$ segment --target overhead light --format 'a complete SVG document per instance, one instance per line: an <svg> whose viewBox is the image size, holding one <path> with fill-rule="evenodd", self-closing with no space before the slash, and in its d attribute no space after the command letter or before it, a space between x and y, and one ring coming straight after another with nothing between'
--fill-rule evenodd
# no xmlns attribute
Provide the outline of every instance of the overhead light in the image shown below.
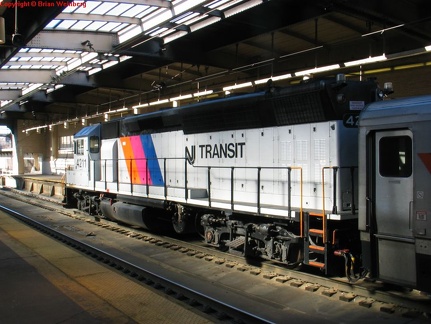
<svg viewBox="0 0 431 324"><path fill-rule="evenodd" d="M249 87L253 86L253 83L251 82L245 82L247 83L236 84L231 86L225 87L224 86L223 91L228 91L241 88Z"/></svg>
<svg viewBox="0 0 431 324"><path fill-rule="evenodd" d="M347 62L344 63L345 66L348 67L352 66L365 64L377 62L386 60L388 58L384 55L386 54L384 54L380 56L371 57L371 56L367 58L353 61Z"/></svg>
<svg viewBox="0 0 431 324"><path fill-rule="evenodd" d="M131 107L134 109L136 109L146 107L148 106L148 103L144 103L146 104L141 104L134 106Z"/></svg>
<svg viewBox="0 0 431 324"><path fill-rule="evenodd" d="M225 17L228 18L234 15L242 12L252 8L263 3L263 0L252 0L244 3L231 9L227 9L224 13Z"/></svg>
<svg viewBox="0 0 431 324"><path fill-rule="evenodd" d="M313 74L330 71L333 70L340 68L340 65L338 64L333 64L333 65L318 67L311 69L295 72L295 76L302 76L306 75Z"/></svg>
<svg viewBox="0 0 431 324"><path fill-rule="evenodd" d="M425 48L426 51L431 51L431 45L427 46Z"/></svg>
<svg viewBox="0 0 431 324"><path fill-rule="evenodd" d="M197 92L193 94L194 97L198 97L208 95L213 93L213 90L204 90L206 91Z"/></svg>
<svg viewBox="0 0 431 324"><path fill-rule="evenodd" d="M169 102L169 100L167 99L163 99L165 100L160 100L149 103L150 106L157 105Z"/></svg>
<svg viewBox="0 0 431 324"><path fill-rule="evenodd" d="M268 82L268 80L277 81L291 78L292 76L289 72L288 74L278 75L280 76L275 76L267 78L261 79L260 79L253 82L257 85L260 84L264 84Z"/></svg>
<svg viewBox="0 0 431 324"><path fill-rule="evenodd" d="M176 97L171 98L168 100L173 101L177 101L187 99L192 98L192 94L186 94L188 95L183 95Z"/></svg>

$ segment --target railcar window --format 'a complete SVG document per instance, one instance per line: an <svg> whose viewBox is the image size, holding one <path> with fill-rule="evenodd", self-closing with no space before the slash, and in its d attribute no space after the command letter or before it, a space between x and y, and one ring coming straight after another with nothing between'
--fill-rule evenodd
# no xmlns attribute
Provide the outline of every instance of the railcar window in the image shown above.
<svg viewBox="0 0 431 324"><path fill-rule="evenodd" d="M412 173L412 139L408 136L394 136L390 137L385 137L380 140L379 147L379 171L382 177L409 177Z"/></svg>
<svg viewBox="0 0 431 324"><path fill-rule="evenodd" d="M99 137L97 136L91 136L90 139L90 153L98 153L99 151Z"/></svg>

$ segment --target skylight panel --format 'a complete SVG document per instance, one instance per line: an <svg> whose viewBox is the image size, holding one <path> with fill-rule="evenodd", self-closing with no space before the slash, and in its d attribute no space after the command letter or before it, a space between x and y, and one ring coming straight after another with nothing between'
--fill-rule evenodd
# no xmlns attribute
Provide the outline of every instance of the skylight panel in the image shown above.
<svg viewBox="0 0 431 324"><path fill-rule="evenodd" d="M66 60L68 60L68 58L60 57L53 57L52 60L54 62L62 62Z"/></svg>
<svg viewBox="0 0 431 324"><path fill-rule="evenodd" d="M72 26L78 21L76 20L64 20L56 27L59 29L68 29Z"/></svg>
<svg viewBox="0 0 431 324"><path fill-rule="evenodd" d="M137 15L143 11L148 8L148 6L142 5L136 5L130 9L122 14L122 16L127 17L137 17Z"/></svg>
<svg viewBox="0 0 431 324"><path fill-rule="evenodd" d="M111 30L111 32L118 32L122 30L130 25L132 25L127 23L123 23Z"/></svg>
<svg viewBox="0 0 431 324"><path fill-rule="evenodd" d="M69 29L73 30L82 30L90 24L93 22L91 21L85 20L81 20L79 21Z"/></svg>
<svg viewBox="0 0 431 324"><path fill-rule="evenodd" d="M54 19L45 26L46 29L51 29L51 28L53 29L57 27L57 25L62 21L58 19Z"/></svg>
<svg viewBox="0 0 431 324"><path fill-rule="evenodd" d="M147 34L152 37L153 37L158 35L166 31L167 30L169 29L166 28L156 28L154 29L150 32Z"/></svg>
<svg viewBox="0 0 431 324"><path fill-rule="evenodd" d="M176 14L180 14L206 1L204 0L195 0L193 1L184 1L178 4L179 5L174 5L174 11Z"/></svg>
<svg viewBox="0 0 431 324"><path fill-rule="evenodd" d="M127 32L125 32L122 34L119 33L119 34L118 38L120 43L122 43L130 39L135 36L139 35L142 31L141 26L133 26L133 27L127 30Z"/></svg>
<svg viewBox="0 0 431 324"><path fill-rule="evenodd" d="M78 9L78 7L76 6L68 6L64 8L62 12L65 13L71 13Z"/></svg>
<svg viewBox="0 0 431 324"><path fill-rule="evenodd" d="M92 11L91 10L91 14L98 14L102 15L109 11L110 10L114 7L117 6L117 3L109 2L104 2Z"/></svg>
<svg viewBox="0 0 431 324"><path fill-rule="evenodd" d="M145 10L136 16L137 18L141 18L146 16L150 14L159 8L154 6L153 7L149 7Z"/></svg>
<svg viewBox="0 0 431 324"><path fill-rule="evenodd" d="M102 26L106 24L106 22L102 21L94 21L84 29L87 31L95 31L99 30Z"/></svg>
<svg viewBox="0 0 431 324"><path fill-rule="evenodd" d="M129 4L123 3L113 8L113 9L106 13L106 15L123 16L122 14L133 6L133 4Z"/></svg>
<svg viewBox="0 0 431 324"><path fill-rule="evenodd" d="M83 14L87 14L89 13L102 3L103 2L97 1L86 1L86 4L84 8L84 6L80 6L73 12L76 13ZM63 12L65 12L64 10Z"/></svg>
<svg viewBox="0 0 431 324"><path fill-rule="evenodd" d="M41 49L39 48L32 48L27 52L32 53L40 53L41 51Z"/></svg>
<svg viewBox="0 0 431 324"><path fill-rule="evenodd" d="M121 25L121 23L109 22L99 29L99 31L111 32L112 30L120 25Z"/></svg>

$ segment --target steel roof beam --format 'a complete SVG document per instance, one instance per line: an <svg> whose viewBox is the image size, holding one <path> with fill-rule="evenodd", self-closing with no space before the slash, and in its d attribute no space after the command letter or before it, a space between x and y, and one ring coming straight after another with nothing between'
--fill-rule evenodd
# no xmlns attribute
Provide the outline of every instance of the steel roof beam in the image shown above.
<svg viewBox="0 0 431 324"><path fill-rule="evenodd" d="M88 45L84 44L88 39L90 41L95 51L99 52L108 53L112 51L114 46L118 45L118 39L116 35L108 33L85 32L71 31L70 30L60 31L42 31L29 42L25 47L30 48L42 48L53 49L70 50L89 51Z"/></svg>

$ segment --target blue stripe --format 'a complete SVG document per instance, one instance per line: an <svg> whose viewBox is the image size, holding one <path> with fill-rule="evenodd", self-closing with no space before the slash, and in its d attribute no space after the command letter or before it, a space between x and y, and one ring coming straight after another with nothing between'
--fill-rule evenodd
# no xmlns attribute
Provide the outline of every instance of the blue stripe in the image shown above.
<svg viewBox="0 0 431 324"><path fill-rule="evenodd" d="M148 166L151 179L153 185L158 185L163 187L164 183L159 163L151 135L141 135L141 140L145 154L145 155L148 160Z"/></svg>

